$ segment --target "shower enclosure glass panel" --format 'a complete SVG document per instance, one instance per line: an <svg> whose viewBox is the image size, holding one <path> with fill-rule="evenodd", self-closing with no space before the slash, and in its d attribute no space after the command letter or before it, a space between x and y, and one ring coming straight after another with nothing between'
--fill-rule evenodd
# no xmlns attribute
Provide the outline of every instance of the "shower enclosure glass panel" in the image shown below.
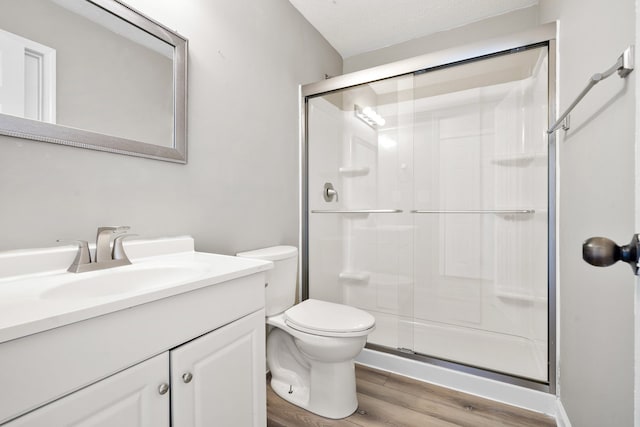
<svg viewBox="0 0 640 427"><path fill-rule="evenodd" d="M548 308L547 299L548 193L547 124L548 92L547 47L538 47L369 83L307 99L309 297L347 304L369 311L376 317L377 329L368 337L370 343L542 382L548 382ZM337 194L326 194L325 183L331 183Z"/></svg>

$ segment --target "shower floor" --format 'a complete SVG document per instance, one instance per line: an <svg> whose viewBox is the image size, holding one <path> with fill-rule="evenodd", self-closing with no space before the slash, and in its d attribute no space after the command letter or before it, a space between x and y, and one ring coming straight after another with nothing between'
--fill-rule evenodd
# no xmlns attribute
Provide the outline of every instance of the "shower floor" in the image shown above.
<svg viewBox="0 0 640 427"><path fill-rule="evenodd" d="M342 426L348 427L361 426L459 426L492 427L498 425L532 427L556 426L555 420L551 417L445 388L414 380L409 378L362 366L356 364L356 371L359 408L353 415L341 420L329 420L317 416L288 403L275 394L267 384L267 397L268 427Z"/></svg>

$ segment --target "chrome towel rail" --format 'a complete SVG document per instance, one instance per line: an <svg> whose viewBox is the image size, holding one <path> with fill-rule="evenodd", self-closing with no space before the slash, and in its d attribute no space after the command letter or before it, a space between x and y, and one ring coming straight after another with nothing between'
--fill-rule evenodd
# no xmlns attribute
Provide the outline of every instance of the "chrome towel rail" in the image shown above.
<svg viewBox="0 0 640 427"><path fill-rule="evenodd" d="M602 73L596 73L590 78L588 84L567 109L547 131L548 134L555 132L561 125L564 130L569 130L569 115L574 108L595 85L601 81L607 78L617 71L619 76L623 78L627 77L634 69L634 59L635 49L633 45L630 45L623 53L612 67Z"/></svg>
<svg viewBox="0 0 640 427"><path fill-rule="evenodd" d="M536 211L532 209L524 209L522 210L411 210L410 213L421 214L532 214Z"/></svg>
<svg viewBox="0 0 640 427"><path fill-rule="evenodd" d="M311 210L311 213L328 213L351 214L367 214L390 213L401 213L404 211L400 209L375 209L371 210L363 209L354 209L350 210L348 209L346 210Z"/></svg>

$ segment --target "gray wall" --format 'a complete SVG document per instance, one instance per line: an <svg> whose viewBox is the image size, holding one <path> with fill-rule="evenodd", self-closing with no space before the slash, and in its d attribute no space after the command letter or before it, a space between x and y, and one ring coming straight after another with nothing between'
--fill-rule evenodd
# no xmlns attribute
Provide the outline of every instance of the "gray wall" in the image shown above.
<svg viewBox="0 0 640 427"><path fill-rule="evenodd" d="M560 332L559 395L572 424L577 427L633 425L634 368L634 280L627 265L618 265L605 269L592 268L581 259L581 243L590 236L604 235L622 243L628 242L634 230L634 198L635 72L624 81L615 76L597 86L582 102L572 115L572 130L565 135L559 131L559 262L559 312ZM559 57L558 98L560 109L564 110L584 87L592 74L607 69L625 48L635 42L635 5L633 0L620 0L612 2L573 0L541 0L537 7L522 10L344 60L344 71L353 71L441 49L524 30L540 23L559 21Z"/></svg>
<svg viewBox="0 0 640 427"><path fill-rule="evenodd" d="M624 80L614 76L596 86L584 99L572 115L572 128L559 143L560 173L559 220L560 324L560 397L574 427L633 426L634 367L634 279L627 265L618 265L604 269L591 267L582 261L580 248L585 238L602 235L626 244L634 232L635 85L637 70ZM559 105L561 110L567 107L584 87L590 76L611 66L626 47L635 43L635 0L618 0L613 2L574 0L541 0L540 5L541 21L559 20Z"/></svg>
<svg viewBox="0 0 640 427"><path fill-rule="evenodd" d="M189 234L195 237L198 250L231 254L237 251L275 244L297 244L298 228L298 84L321 80L325 74L340 74L342 59L286 0L188 0L177 2L146 0L129 0L128 4L189 38L189 164L181 165L0 136L0 220L3 225L0 241L0 250L56 245L57 238L94 240L96 226L108 224L132 225L132 231L146 237Z"/></svg>

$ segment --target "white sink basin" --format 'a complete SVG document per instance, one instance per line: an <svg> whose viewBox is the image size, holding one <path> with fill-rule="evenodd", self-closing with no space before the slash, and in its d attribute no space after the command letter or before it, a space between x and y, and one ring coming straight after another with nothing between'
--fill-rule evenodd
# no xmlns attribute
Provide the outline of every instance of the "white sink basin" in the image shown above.
<svg viewBox="0 0 640 427"><path fill-rule="evenodd" d="M0 343L132 307L200 289L270 269L271 262L229 256L195 252L192 237L179 237L155 240L124 242L132 264L113 268L82 273L71 273L66 271L77 251L76 247L50 248L0 253Z"/></svg>
<svg viewBox="0 0 640 427"><path fill-rule="evenodd" d="M100 274L94 274L90 277L79 275L70 276L67 281L46 290L40 296L45 299L96 298L101 298L125 293L132 294L163 288L169 285L181 283L195 279L202 275L202 271L196 268L183 266L132 266L119 267L111 271Z"/></svg>

